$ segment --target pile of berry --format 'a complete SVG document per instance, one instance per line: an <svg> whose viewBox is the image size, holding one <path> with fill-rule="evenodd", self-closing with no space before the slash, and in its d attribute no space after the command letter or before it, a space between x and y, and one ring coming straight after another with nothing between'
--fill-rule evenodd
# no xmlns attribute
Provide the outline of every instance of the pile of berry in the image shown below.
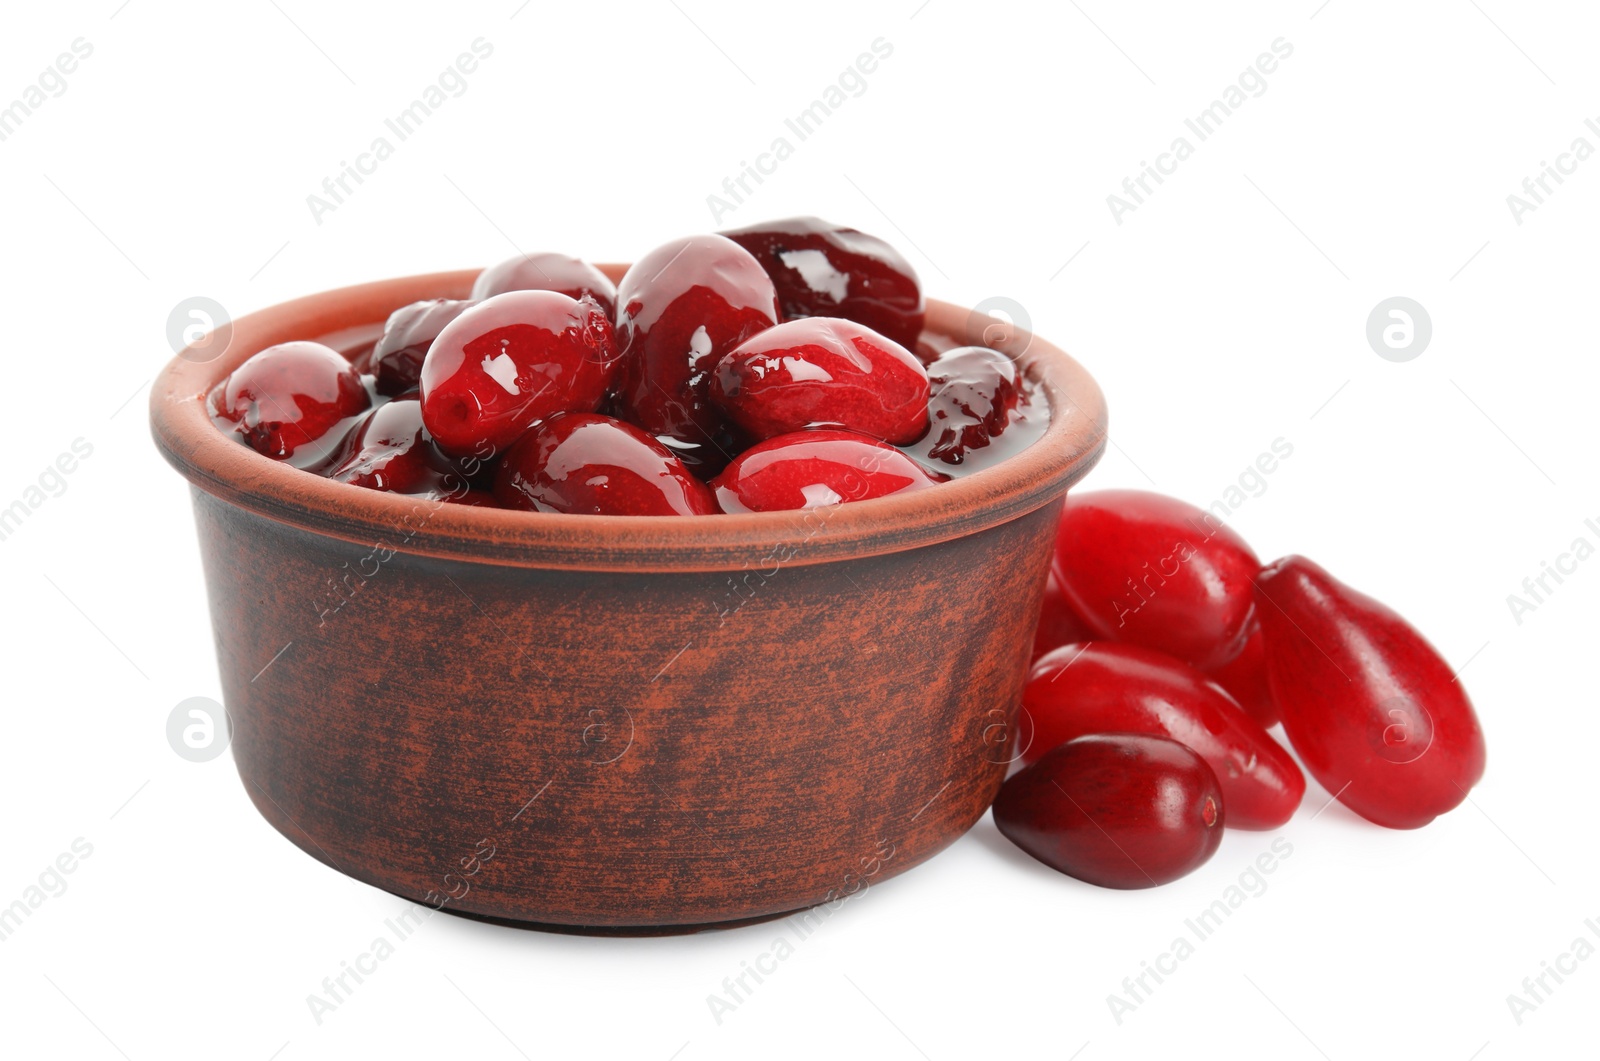
<svg viewBox="0 0 1600 1061"><path fill-rule="evenodd" d="M1017 750L1026 766L1005 783L992 809L999 830L1034 857L1069 875L1110 888L1150 887L1181 877L1212 857L1224 828L1273 829L1287 822L1301 802L1306 781L1294 759L1267 731L1280 722L1296 754L1326 791L1368 821L1394 828L1419 828L1460 803L1485 770L1485 746L1477 717L1455 673L1421 634L1389 608L1341 583L1308 559L1292 555L1263 567L1247 544L1213 515L1175 499L1138 491L1111 490L1068 495L1024 698Z"/></svg>
<svg viewBox="0 0 1600 1061"><path fill-rule="evenodd" d="M518 257L481 273L468 299L423 301L395 310L375 347L353 358L311 340L286 343L255 353L216 388L209 401L214 423L265 455L350 485L465 503L557 513L683 515L802 509L918 490L995 463L1041 435L1048 417L1042 397L1009 357L991 349L923 338L924 300L914 269L882 240L811 217L674 240L644 255L615 286L592 264L554 253Z"/></svg>

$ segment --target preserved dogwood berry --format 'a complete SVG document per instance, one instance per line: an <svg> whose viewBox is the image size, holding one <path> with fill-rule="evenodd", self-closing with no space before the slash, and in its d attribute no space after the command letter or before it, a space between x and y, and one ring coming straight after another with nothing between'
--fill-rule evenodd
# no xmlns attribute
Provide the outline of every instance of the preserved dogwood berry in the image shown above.
<svg viewBox="0 0 1600 1061"><path fill-rule="evenodd" d="M561 412L591 412L598 407L615 372L618 355L611 324L594 299L577 300L551 291L512 291L475 304L446 325L430 347L419 377L424 422L438 445L450 455L488 457L504 453L533 423Z"/></svg>
<svg viewBox="0 0 1600 1061"><path fill-rule="evenodd" d="M319 343L299 341L280 344L259 351L234 370L212 394L212 413L218 424L264 455L300 465L308 461L319 462L327 458L339 437L328 438L335 428L348 427L343 422L370 407L371 399L360 377L341 353Z"/></svg>
<svg viewBox="0 0 1600 1061"><path fill-rule="evenodd" d="M724 467L741 446L724 414L709 400L708 376L718 361L736 346L779 321L776 295L771 279L748 251L722 236L700 235L674 241L652 250L629 269L618 287L617 337L623 360L614 403L619 415L654 435L704 479Z"/></svg>
<svg viewBox="0 0 1600 1061"><path fill-rule="evenodd" d="M743 453L711 483L721 509L728 513L809 509L885 496L933 486L938 481L899 450L876 439L848 431L818 430L782 435L759 444Z"/></svg>
<svg viewBox="0 0 1600 1061"><path fill-rule="evenodd" d="M911 442L928 429L929 378L921 364L909 351L864 326L838 318L814 317L778 324L741 343L717 363L709 381L710 396L747 435L757 440L814 427L831 427L851 430L893 443Z"/></svg>
<svg viewBox="0 0 1600 1061"><path fill-rule="evenodd" d="M499 463L494 485L494 496L505 507L538 511L614 515L706 515L718 511L708 487L690 474L680 461L644 431L621 421L593 414L562 414L545 421L518 441Z"/></svg>
<svg viewBox="0 0 1600 1061"><path fill-rule="evenodd" d="M985 447L1008 427L1013 410L1017 408L1020 392L1020 379L1016 363L1003 353L984 347L967 346L954 349L939 356L927 367L931 396L929 403L930 434L928 456L948 464L962 464L970 451Z"/></svg>
<svg viewBox="0 0 1600 1061"><path fill-rule="evenodd" d="M437 299L413 303L396 310L387 320L383 334L369 356L368 369L376 376L376 388L379 394L393 397L403 394L417 387L422 364L433 341L446 326L474 303L470 301Z"/></svg>
<svg viewBox="0 0 1600 1061"><path fill-rule="evenodd" d="M596 301L609 318L614 316L616 289L611 280L595 266L583 260L556 253L537 253L530 255L520 255L483 270L476 279L470 297L474 300L482 300L514 290L542 290L555 291L577 300L587 295Z"/></svg>
<svg viewBox="0 0 1600 1061"><path fill-rule="evenodd" d="M814 217L799 217L763 223L724 233L756 257L775 285L785 320L813 316L843 317L868 327L914 352L924 323L924 300L915 270L898 251L882 240L850 228L833 225Z"/></svg>

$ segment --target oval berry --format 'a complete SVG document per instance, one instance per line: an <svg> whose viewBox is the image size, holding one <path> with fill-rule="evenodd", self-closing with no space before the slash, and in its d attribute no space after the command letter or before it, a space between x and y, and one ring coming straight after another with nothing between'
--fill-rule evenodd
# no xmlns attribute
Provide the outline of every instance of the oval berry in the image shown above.
<svg viewBox="0 0 1600 1061"><path fill-rule="evenodd" d="M1142 644L1206 670L1234 659L1242 649L1254 611L1253 580L1260 563L1245 541L1209 513L1176 499L1143 491L1110 490L1067 495L1057 538L1057 560L1065 589L1074 607L1102 639Z"/></svg>
<svg viewBox="0 0 1600 1061"><path fill-rule="evenodd" d="M1206 672L1207 677L1227 691L1239 705L1265 729L1269 729L1280 721L1281 715L1269 684L1264 637L1258 620L1252 623L1243 648L1235 659L1219 667Z"/></svg>
<svg viewBox="0 0 1600 1061"><path fill-rule="evenodd" d="M1385 605L1348 587L1306 558L1291 555L1262 570L1258 584L1269 679L1289 741L1314 777L1354 812L1378 824L1394 828L1417 828L1459 805L1483 774L1486 754L1482 731L1469 699L1450 667L1414 627Z"/></svg>
<svg viewBox="0 0 1600 1061"><path fill-rule="evenodd" d="M813 217L799 217L763 223L724 233L756 257L775 284L784 319L814 316L840 317L865 325L910 350L915 350L924 322L924 300L915 271L901 254L881 239Z"/></svg>
<svg viewBox="0 0 1600 1061"><path fill-rule="evenodd" d="M1077 738L1059 746L1006 781L993 805L994 822L1006 837L1036 859L1067 875L1104 887L1126 889L1153 887L1180 878L1206 862L1218 848L1223 830L1223 797L1211 768L1189 748L1163 737L1134 734L1103 734Z"/></svg>
<svg viewBox="0 0 1600 1061"><path fill-rule="evenodd" d="M420 401L413 395L385 402L360 421L343 442L340 453L322 474L333 480L373 490L440 497L465 491L469 484L427 435L423 424Z"/></svg>
<svg viewBox="0 0 1600 1061"><path fill-rule="evenodd" d="M745 451L710 483L722 511L731 513L806 509L885 496L935 485L937 481L898 449L870 437L846 431L822 430L791 433L767 440Z"/></svg>
<svg viewBox="0 0 1600 1061"><path fill-rule="evenodd" d="M335 440L326 438L340 423L370 407L371 399L357 372L343 356L331 348L315 342L289 342L267 348L250 357L227 377L213 395L213 414L225 427L263 455L298 464L326 459Z"/></svg>
<svg viewBox="0 0 1600 1061"><path fill-rule="evenodd" d="M982 449L1005 430L1020 397L1020 380L1017 363L1004 354L986 347L968 346L944 352L927 367L931 393L929 411L931 436L927 452L930 457L956 466L964 462L970 450Z"/></svg>
<svg viewBox="0 0 1600 1061"><path fill-rule="evenodd" d="M494 483L494 496L504 507L549 512L634 516L649 515L703 515L718 512L709 489L661 444L635 426L594 414L563 414L546 421L519 440L499 463Z"/></svg>
<svg viewBox="0 0 1600 1061"><path fill-rule="evenodd" d="M387 320L382 336L369 356L368 368L376 377L377 393L389 396L399 396L417 387L422 364L429 347L444 327L472 305L473 301L440 299L416 302L394 311Z"/></svg>
<svg viewBox="0 0 1600 1061"><path fill-rule="evenodd" d="M629 269L618 286L617 340L623 356L616 401L624 417L658 438L700 475L708 476L725 465L737 448L724 414L711 404L707 392L708 376L717 361L740 343L778 322L777 300L772 282L749 252L722 236L700 235L677 240L652 250Z"/></svg>
<svg viewBox="0 0 1600 1061"><path fill-rule="evenodd" d="M1144 733L1174 739L1202 757L1215 773L1227 805L1230 826L1248 829L1273 829L1287 822L1301 802L1305 786L1303 774L1290 756L1219 687L1182 662L1141 646L1100 642L1064 646L1042 657L1032 668L1022 702L1032 721L1033 743L1021 753L1024 763L1036 761L1055 747L1080 736L1108 732Z"/></svg>
<svg viewBox="0 0 1600 1061"><path fill-rule="evenodd" d="M424 422L439 446L449 455L487 457L502 453L535 422L563 411L591 412L598 407L614 374L618 355L611 324L594 299L575 300L555 291L516 291L492 297L469 308L444 327L430 347L419 378Z"/></svg>
<svg viewBox="0 0 1600 1061"><path fill-rule="evenodd" d="M922 365L907 349L864 326L838 318L814 317L775 325L740 344L717 362L709 382L710 398L746 433L757 441L813 427L834 427L851 430L893 443L908 443L920 437L928 427L929 379Z"/></svg>
<svg viewBox="0 0 1600 1061"><path fill-rule="evenodd" d="M580 259L556 253L537 253L512 258L483 270L476 279L470 297L474 300L481 300L515 290L545 290L558 292L577 300L587 295L597 302L609 318L615 314L616 288L612 281L594 265Z"/></svg>

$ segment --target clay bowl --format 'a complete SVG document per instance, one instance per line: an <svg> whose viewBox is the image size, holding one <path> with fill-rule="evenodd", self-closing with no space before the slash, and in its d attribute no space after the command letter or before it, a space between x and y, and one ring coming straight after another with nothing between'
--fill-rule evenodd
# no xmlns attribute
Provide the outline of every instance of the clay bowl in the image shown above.
<svg viewBox="0 0 1600 1061"><path fill-rule="evenodd" d="M640 933L759 919L842 899L918 864L952 843L984 813L1002 782L1060 506L1067 489L1100 458L1107 424L1101 391L1081 366L1050 344L945 303L929 302L927 339L988 340L1017 357L1046 392L1054 417L1043 439L1010 460L939 488L816 511L685 518L545 515L442 504L345 486L265 459L214 430L202 397L251 353L277 342L318 337L348 351L374 339L391 310L420 298L466 298L475 270L375 282L295 300L236 320L227 352L207 363L175 358L151 393L152 431L161 453L190 481L235 763L260 814L305 852L360 881L461 914L540 925Z"/></svg>

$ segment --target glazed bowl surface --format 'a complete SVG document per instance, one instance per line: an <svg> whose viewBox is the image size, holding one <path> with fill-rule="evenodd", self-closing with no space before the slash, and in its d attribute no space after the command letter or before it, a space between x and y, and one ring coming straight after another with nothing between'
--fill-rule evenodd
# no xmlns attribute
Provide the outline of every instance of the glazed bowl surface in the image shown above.
<svg viewBox="0 0 1600 1061"><path fill-rule="evenodd" d="M374 341L390 311L421 298L466 298L477 270L384 280L287 302L234 321L226 352L207 362L188 350L164 369L151 394L151 424L157 447L190 483L234 760L259 813L305 852L346 874L409 899L463 914L555 927L642 932L754 920L843 899L922 862L953 842L984 813L1004 777L1061 499L1101 456L1107 420L1099 388L1077 362L1043 340L950 304L929 301L926 343L985 342L1015 356L1048 401L1052 419L1039 441L1005 462L932 489L808 512L680 517L571 516L470 507L351 487L274 462L225 437L209 422L204 396L251 353L278 342L317 338L351 354Z"/></svg>

